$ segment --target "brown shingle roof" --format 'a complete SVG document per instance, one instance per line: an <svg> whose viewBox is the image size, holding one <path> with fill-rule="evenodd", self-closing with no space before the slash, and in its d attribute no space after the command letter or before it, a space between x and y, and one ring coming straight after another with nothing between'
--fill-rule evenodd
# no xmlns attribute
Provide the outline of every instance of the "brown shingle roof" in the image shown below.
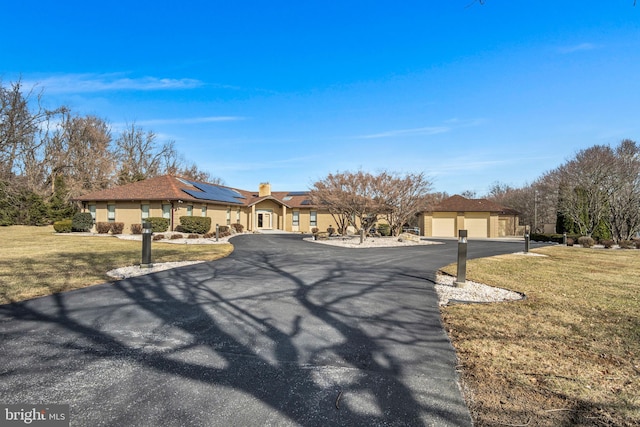
<svg viewBox="0 0 640 427"><path fill-rule="evenodd" d="M432 212L488 212L505 214L510 215L516 215L519 213L512 209L500 205L486 199L469 199L459 195L455 195L450 197L431 209Z"/></svg>
<svg viewBox="0 0 640 427"><path fill-rule="evenodd" d="M176 176L164 175L133 183L123 185L104 190L86 194L76 199L83 202L106 201L149 201L153 200L172 201L182 200L183 201L217 203L228 205L228 202L195 198L184 191L199 192L197 188ZM290 208L311 207L306 192L272 192L269 198L275 199ZM266 198L260 197L256 193L224 186L219 186L236 191L246 198L238 199L239 205L250 206Z"/></svg>

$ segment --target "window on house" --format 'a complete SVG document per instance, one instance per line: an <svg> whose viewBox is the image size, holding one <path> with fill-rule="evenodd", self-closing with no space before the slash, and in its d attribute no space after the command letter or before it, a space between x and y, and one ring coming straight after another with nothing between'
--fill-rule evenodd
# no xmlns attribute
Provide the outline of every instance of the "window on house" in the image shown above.
<svg viewBox="0 0 640 427"><path fill-rule="evenodd" d="M317 227L317 212L315 211L310 211L310 226L313 227Z"/></svg>
<svg viewBox="0 0 640 427"><path fill-rule="evenodd" d="M241 212L240 208L237 208L236 213L236 223L240 224L240 212Z"/></svg>
<svg viewBox="0 0 640 427"><path fill-rule="evenodd" d="M147 204L142 204L141 207L141 219L143 223L145 219L149 218L149 205Z"/></svg>
<svg viewBox="0 0 640 427"><path fill-rule="evenodd" d="M292 226L297 227L295 226L299 226L299 211L293 211L292 218Z"/></svg>
<svg viewBox="0 0 640 427"><path fill-rule="evenodd" d="M230 225L231 221L231 209L232 208L228 207L226 213L226 224L229 225Z"/></svg>
<svg viewBox="0 0 640 427"><path fill-rule="evenodd" d="M206 217L207 215L207 206L202 206L201 211L201 215L202 217Z"/></svg>
<svg viewBox="0 0 640 427"><path fill-rule="evenodd" d="M186 216L193 216L193 207L192 205L188 205L186 208Z"/></svg>
<svg viewBox="0 0 640 427"><path fill-rule="evenodd" d="M90 206L89 204L89 211L91 215L93 223L95 224L96 220L96 206L95 204L91 204Z"/></svg>
<svg viewBox="0 0 640 427"><path fill-rule="evenodd" d="M168 219L172 218L171 217L171 205L169 204L163 204L162 207L162 217Z"/></svg>
<svg viewBox="0 0 640 427"><path fill-rule="evenodd" d="M108 204L107 207L108 213L108 217L107 215L108 222L115 222L116 215L116 205L114 204Z"/></svg>

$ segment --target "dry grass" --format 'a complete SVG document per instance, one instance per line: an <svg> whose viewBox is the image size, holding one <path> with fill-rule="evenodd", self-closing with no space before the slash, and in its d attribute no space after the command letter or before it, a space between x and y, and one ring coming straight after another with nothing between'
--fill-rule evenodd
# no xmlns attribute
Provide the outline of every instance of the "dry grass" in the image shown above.
<svg viewBox="0 0 640 427"><path fill-rule="evenodd" d="M481 305L459 305L443 308L443 318L459 355L465 391L476 425L534 425L538 426L577 425L640 425L640 250L600 250L556 246L535 250L549 257L527 257L510 255L470 261L468 265L467 279L526 293L527 299L519 302ZM446 268L447 272L455 274L454 265Z"/></svg>
<svg viewBox="0 0 640 427"><path fill-rule="evenodd" d="M0 254L0 304L18 301L84 287L113 280L105 273L112 269L141 263L141 242L123 240L112 237L97 237L55 233L52 227L35 227L13 226L0 228L0 240L2 247ZM153 242L152 247L152 255L154 263L177 261L204 260L208 261L218 259L228 255L233 249L231 244L208 245L181 245Z"/></svg>

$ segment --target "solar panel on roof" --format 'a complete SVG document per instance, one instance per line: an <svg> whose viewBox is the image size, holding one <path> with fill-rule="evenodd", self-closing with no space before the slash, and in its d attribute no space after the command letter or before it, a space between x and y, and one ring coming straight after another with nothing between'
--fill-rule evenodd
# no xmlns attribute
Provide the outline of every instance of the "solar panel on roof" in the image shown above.
<svg viewBox="0 0 640 427"><path fill-rule="evenodd" d="M310 205L312 204L310 200L306 199L308 200L303 200L301 203L301 205Z"/></svg>
<svg viewBox="0 0 640 427"><path fill-rule="evenodd" d="M181 190L195 198L201 200L211 200L221 202L239 204L243 203L239 199L244 199L245 197L238 192L232 189L224 187L213 185L190 181L184 180L189 184L201 191L196 191L185 189Z"/></svg>
<svg viewBox="0 0 640 427"><path fill-rule="evenodd" d="M295 192L290 192L286 195L289 196L303 196L308 194L308 191L293 191Z"/></svg>

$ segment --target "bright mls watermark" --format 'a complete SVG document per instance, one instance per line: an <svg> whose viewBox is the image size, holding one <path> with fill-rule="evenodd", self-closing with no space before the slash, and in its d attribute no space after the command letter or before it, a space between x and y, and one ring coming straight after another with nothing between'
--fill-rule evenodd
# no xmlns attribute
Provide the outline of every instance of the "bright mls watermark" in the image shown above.
<svg viewBox="0 0 640 427"><path fill-rule="evenodd" d="M14 404L10 405L4 404L0 404L0 427L11 426L23 426L27 425L41 427L69 427L70 408L68 404Z"/></svg>

